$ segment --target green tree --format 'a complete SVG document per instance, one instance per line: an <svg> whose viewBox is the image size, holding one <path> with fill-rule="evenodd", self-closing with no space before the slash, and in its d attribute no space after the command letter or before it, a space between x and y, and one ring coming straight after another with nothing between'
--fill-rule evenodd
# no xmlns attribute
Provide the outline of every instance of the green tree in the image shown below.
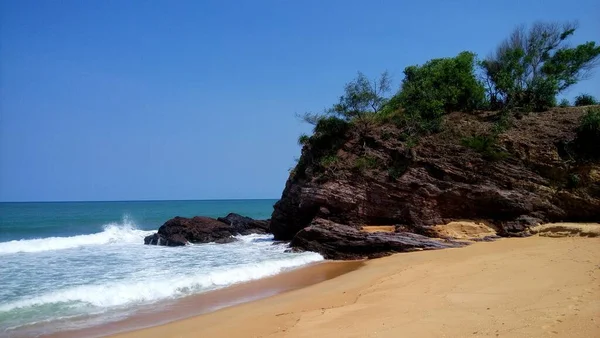
<svg viewBox="0 0 600 338"><path fill-rule="evenodd" d="M453 58L443 58L433 59L421 66L410 66L404 69L405 76L399 96L399 100L402 107L408 110L418 110L421 114L434 116L453 111L472 111L480 106L484 98L484 88L475 75L475 54L466 51Z"/></svg>
<svg viewBox="0 0 600 338"><path fill-rule="evenodd" d="M565 107L569 107L570 105L569 100L565 98L560 101L559 106L564 108Z"/></svg>
<svg viewBox="0 0 600 338"><path fill-rule="evenodd" d="M352 81L346 84L344 88L344 94L340 97L339 102L332 107L326 110L326 114L337 116L348 121L357 118L361 118L366 114L379 112L388 100L385 96L391 89L391 79L387 71L382 73L378 79L370 80L362 73L358 71L358 76Z"/></svg>
<svg viewBox="0 0 600 338"><path fill-rule="evenodd" d="M581 118L579 127L578 128L575 143L582 155L593 158L600 158L600 107L590 107Z"/></svg>
<svg viewBox="0 0 600 338"><path fill-rule="evenodd" d="M480 63L485 75L485 79L489 101L494 108L510 107L524 107L539 111L544 110L556 104L555 96L579 81L588 78L592 69L597 65L600 54L600 46L596 46L595 42L587 42L571 48L568 44L568 39L575 33L577 26L572 23L561 24L557 23L537 22L528 31L524 25L516 28L509 37L498 46L495 52Z"/></svg>
<svg viewBox="0 0 600 338"><path fill-rule="evenodd" d="M574 105L577 106L581 106L594 105L598 104L598 102L592 95L586 94L580 94L575 98Z"/></svg>

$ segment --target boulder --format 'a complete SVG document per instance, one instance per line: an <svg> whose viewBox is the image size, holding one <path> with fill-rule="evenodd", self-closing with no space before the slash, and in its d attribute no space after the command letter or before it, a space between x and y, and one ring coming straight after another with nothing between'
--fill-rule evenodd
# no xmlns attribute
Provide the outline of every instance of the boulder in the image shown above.
<svg viewBox="0 0 600 338"><path fill-rule="evenodd" d="M371 233L363 232L353 227L318 218L311 222L311 225L298 232L291 242L291 247L296 251L312 251L320 253L327 259L353 259L376 258L400 252L407 252L421 250L429 250L463 246L465 243L446 240L435 239L409 232L375 232Z"/></svg>
<svg viewBox="0 0 600 338"><path fill-rule="evenodd" d="M175 234L167 238L159 233L155 233L155 234L144 237L144 244L149 245L177 246L185 246L188 242L184 237L179 234Z"/></svg>
<svg viewBox="0 0 600 338"><path fill-rule="evenodd" d="M231 225L224 223L212 218L199 216L188 218L178 216L167 221L161 226L156 234L148 236L144 239L144 244L154 245L177 246L185 245L187 243L207 243L211 242L222 243L226 243L234 241L234 237L237 233Z"/></svg>
<svg viewBox="0 0 600 338"><path fill-rule="evenodd" d="M249 217L244 216L234 213L230 213L226 216L217 218L218 222L219 221L232 226L235 232L241 235L258 234L265 234L269 232L269 220L255 220Z"/></svg>
<svg viewBox="0 0 600 338"><path fill-rule="evenodd" d="M225 217L215 219L207 217L198 216L191 218L180 217L178 216L164 223L155 234L145 237L144 244L151 245L178 246L186 245L188 243L208 243L213 242L221 244L233 242L236 235L261 234L268 233L269 223L267 220L257 220L234 213L230 213Z"/></svg>

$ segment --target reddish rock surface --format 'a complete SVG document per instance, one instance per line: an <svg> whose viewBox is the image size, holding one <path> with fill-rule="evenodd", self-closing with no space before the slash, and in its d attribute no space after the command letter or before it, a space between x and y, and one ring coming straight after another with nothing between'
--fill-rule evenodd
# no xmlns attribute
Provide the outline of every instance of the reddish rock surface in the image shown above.
<svg viewBox="0 0 600 338"><path fill-rule="evenodd" d="M416 146L409 148L398 130L391 124L371 126L366 135L353 129L346 132L343 144L335 153L338 161L335 167L324 170L309 145L304 146L299 163L288 179L281 198L275 206L270 225L271 231L277 240L291 240L299 232L318 218L350 226L394 224L423 227L464 219L487 221L497 227L500 235L518 235L529 226L542 222L557 221L600 221L600 149L598 144L596 158L581 158L572 145L575 139L578 122L583 113L582 109L570 108L530 114L513 120L510 128L499 136L498 151L505 153L505 158L494 161L463 145L461 140L470 135L490 131L494 116L454 113L447 116L443 132L422 138ZM378 162L377 167L356 170L357 158L368 156Z"/></svg>
<svg viewBox="0 0 600 338"><path fill-rule="evenodd" d="M242 216L234 213L230 213L225 217L220 217L216 219L219 221L231 225L236 233L243 235L256 234L265 234L269 232L269 220L255 220L249 217Z"/></svg>
<svg viewBox="0 0 600 338"><path fill-rule="evenodd" d="M369 233L360 231L356 228L317 218L311 222L311 225L303 229L295 235L291 243L292 248L321 253L327 259L345 260L352 259L375 258L385 256L393 253L423 250L429 250L463 246L463 243L451 241L443 241L408 232L379 232Z"/></svg>
<svg viewBox="0 0 600 338"><path fill-rule="evenodd" d="M197 216L192 218L176 217L165 222L159 229L157 233L146 237L143 243L151 245L180 246L188 243L207 243L211 242L222 243L227 243L235 241L234 235L246 235L254 233L264 234L268 229L268 221L260 220L256 220L236 214L232 213L223 218L215 219L207 217Z"/></svg>

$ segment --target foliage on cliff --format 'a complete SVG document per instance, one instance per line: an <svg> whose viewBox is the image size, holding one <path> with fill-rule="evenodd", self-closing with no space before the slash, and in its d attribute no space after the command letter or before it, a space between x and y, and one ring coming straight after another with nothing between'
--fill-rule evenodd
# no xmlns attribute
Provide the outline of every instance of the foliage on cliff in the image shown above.
<svg viewBox="0 0 600 338"><path fill-rule="evenodd" d="M593 42L570 48L562 43L575 31L571 28L561 31L559 35L548 35L544 29L558 26L538 24L530 35L542 39L523 50L516 44L509 44L515 57L500 65L503 73L490 73L491 58L479 63L473 53L463 52L455 57L434 59L419 66L407 66L400 90L389 98L385 96L389 89L389 76L384 72L379 79L369 80L362 74L346 85L338 103L322 114L306 113L303 119L314 126L312 135L301 135L302 154L272 215L271 230L277 239L290 239L315 219L324 219L340 224L359 226L363 224L402 224L412 226L427 226L461 218L485 220L496 225L501 233L515 233L536 222L564 220L600 220L600 140L598 107L554 108L544 112L532 112L546 106L562 90L582 78L584 71L591 69L600 51ZM479 74L477 65L484 67Z"/></svg>
<svg viewBox="0 0 600 338"><path fill-rule="evenodd" d="M359 146L363 151L353 165L361 172L379 166L390 166L389 161L374 158L368 154L368 145L373 142L371 130L377 126L388 124L396 130L396 137L403 142L403 147L409 149L415 146L422 137L443 130L443 116L458 111L482 115L486 111L493 124L490 128L463 137L459 142L490 160L501 160L509 155L498 147L498 135L511 126L511 121L531 111L539 111L555 106L556 95L589 75L600 55L600 47L592 41L570 48L566 41L575 33L576 25L569 23L537 22L528 30L522 25L497 47L496 51L484 60L478 61L475 53L464 51L455 57L435 58L423 64L406 67L400 90L390 98L385 96L391 89L391 79L386 71L378 79L370 80L360 72L357 78L346 84L338 102L321 114L307 113L302 116L304 120L314 125L313 136L303 135L298 139L300 144L310 150L309 155L302 157L293 173L303 175L308 164L315 164L314 169L334 174L341 165L337 153L342 146L349 130L353 130L359 134ZM580 96L575 101L575 105L595 104L592 96ZM398 166L392 162L392 176L398 176ZM383 131L382 138L390 138L390 132ZM568 102L561 105L568 106Z"/></svg>

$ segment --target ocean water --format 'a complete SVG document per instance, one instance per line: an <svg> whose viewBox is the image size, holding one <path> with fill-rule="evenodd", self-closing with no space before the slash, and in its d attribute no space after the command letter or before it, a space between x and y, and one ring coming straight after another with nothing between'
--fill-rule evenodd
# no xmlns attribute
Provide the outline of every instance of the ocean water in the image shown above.
<svg viewBox="0 0 600 338"><path fill-rule="evenodd" d="M202 215L216 217L233 212L259 219L270 217L275 200L223 200L219 201L164 201L108 202L22 203L0 203L0 336L15 336L37 333L36 328L43 327L43 332L73 329L126 318L142 307L276 274L283 271L321 260L321 256L315 253L285 253L286 244L274 244L270 235L240 236L238 241L228 244L205 244L180 247L143 246L143 237L154 232L171 217Z"/></svg>

